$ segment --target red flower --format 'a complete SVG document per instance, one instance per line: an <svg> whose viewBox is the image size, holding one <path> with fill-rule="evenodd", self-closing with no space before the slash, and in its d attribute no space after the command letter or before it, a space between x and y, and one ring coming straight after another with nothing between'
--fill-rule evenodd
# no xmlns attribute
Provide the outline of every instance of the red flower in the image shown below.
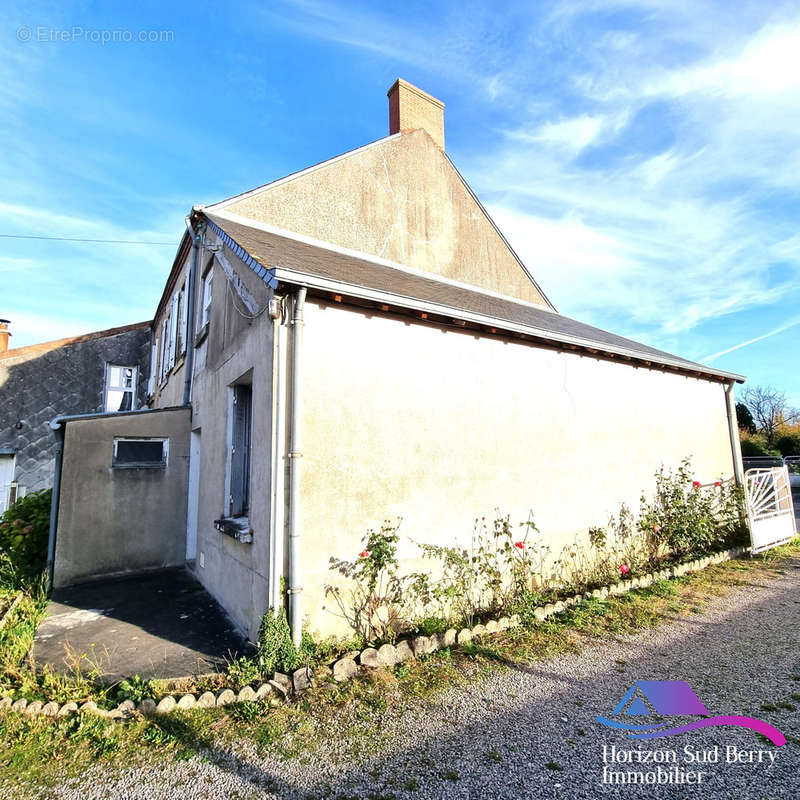
<svg viewBox="0 0 800 800"><path fill-rule="evenodd" d="M521 541L520 541L513 543L516 545L514 546L520 549L520 550L524 549L524 543Z"/></svg>
<svg viewBox="0 0 800 800"><path fill-rule="evenodd" d="M692 484L695 489L700 488L701 484L700 482L695 480Z"/></svg>
<svg viewBox="0 0 800 800"><path fill-rule="evenodd" d="M721 481L715 481L714 484L715 487L720 487L721 485Z"/></svg>
<svg viewBox="0 0 800 800"><path fill-rule="evenodd" d="M369 551L365 550L363 550L359 555L360 558L367 558L369 555Z"/></svg>
<svg viewBox="0 0 800 800"><path fill-rule="evenodd" d="M621 564L619 567L620 571L622 575L626 575L630 570L629 566L626 564Z"/></svg>

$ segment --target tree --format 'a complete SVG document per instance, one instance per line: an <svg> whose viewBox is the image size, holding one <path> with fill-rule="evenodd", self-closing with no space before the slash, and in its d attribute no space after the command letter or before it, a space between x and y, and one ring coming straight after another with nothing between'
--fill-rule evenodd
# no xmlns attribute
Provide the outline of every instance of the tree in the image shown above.
<svg viewBox="0 0 800 800"><path fill-rule="evenodd" d="M756 434L756 426L752 415L748 407L742 402L736 402L736 410L737 422L739 429L751 434Z"/></svg>
<svg viewBox="0 0 800 800"><path fill-rule="evenodd" d="M773 448L780 427L785 424L791 424L800 419L800 412L788 406L785 394L771 387L754 386L746 388L742 396L742 400L749 410L758 431L765 435L768 448Z"/></svg>

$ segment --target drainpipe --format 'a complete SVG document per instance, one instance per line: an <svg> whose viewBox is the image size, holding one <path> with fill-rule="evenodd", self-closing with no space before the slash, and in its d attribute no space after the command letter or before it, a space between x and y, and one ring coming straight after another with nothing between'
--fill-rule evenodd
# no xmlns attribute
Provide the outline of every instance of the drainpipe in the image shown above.
<svg viewBox="0 0 800 800"><path fill-rule="evenodd" d="M195 232L191 224L190 215L186 216L185 221L188 232L192 240L192 257L188 279L187 302L187 331L186 356L184 365L185 377L184 382L183 405L189 405L191 393L194 347L195 287L199 250L201 241L200 224L198 224L198 232Z"/></svg>
<svg viewBox="0 0 800 800"><path fill-rule="evenodd" d="M289 570L288 595L289 603L289 621L294 645L300 645L302 630L301 576L300 547L301 526L299 502L301 445L301 358L304 304L307 288L299 288L296 293L293 304L290 332L290 358L289 439L288 447L289 469L289 505L288 514Z"/></svg>
<svg viewBox="0 0 800 800"><path fill-rule="evenodd" d="M56 417L48 424L56 438L56 447L54 481L52 493L48 544L46 568L46 593L50 592L52 588L54 579L54 565L57 524L59 508L60 493L64 440L64 428L62 418Z"/></svg>
<svg viewBox="0 0 800 800"><path fill-rule="evenodd" d="M726 382L725 389L727 418L733 459L734 475L737 485L742 486L744 482L744 474L739 435L735 404L734 381Z"/></svg>

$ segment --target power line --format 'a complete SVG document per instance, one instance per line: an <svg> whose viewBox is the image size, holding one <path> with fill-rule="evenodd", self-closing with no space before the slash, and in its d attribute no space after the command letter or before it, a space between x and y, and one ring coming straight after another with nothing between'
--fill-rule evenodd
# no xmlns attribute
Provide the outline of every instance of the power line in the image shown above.
<svg viewBox="0 0 800 800"><path fill-rule="evenodd" d="M59 237L24 235L0 234L0 238L6 238L36 240L60 241L90 243L140 244L145 245L152 245L175 246L175 242L140 241L128 240L102 239Z"/></svg>

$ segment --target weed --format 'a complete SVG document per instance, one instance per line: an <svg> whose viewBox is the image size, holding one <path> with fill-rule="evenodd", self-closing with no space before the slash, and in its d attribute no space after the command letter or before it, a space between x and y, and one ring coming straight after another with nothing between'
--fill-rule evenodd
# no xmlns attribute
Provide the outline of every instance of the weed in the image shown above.
<svg viewBox="0 0 800 800"><path fill-rule="evenodd" d="M563 767L559 763L554 761L550 761L545 764L546 768L553 771L562 771Z"/></svg>

